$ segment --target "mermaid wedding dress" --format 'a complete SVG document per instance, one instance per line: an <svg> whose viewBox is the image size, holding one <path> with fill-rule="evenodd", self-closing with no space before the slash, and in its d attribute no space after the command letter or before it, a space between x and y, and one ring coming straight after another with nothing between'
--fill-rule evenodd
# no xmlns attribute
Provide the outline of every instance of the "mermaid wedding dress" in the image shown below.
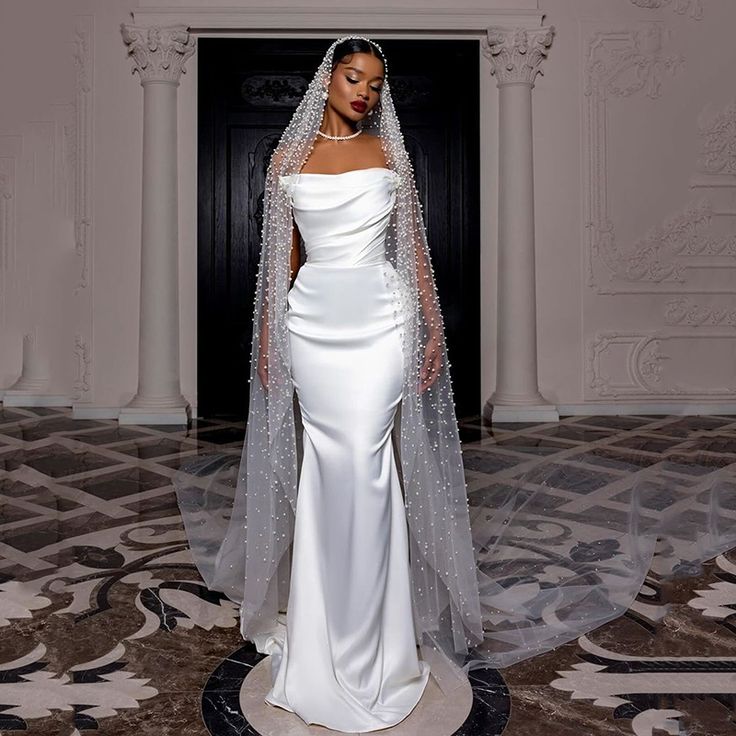
<svg viewBox="0 0 736 736"><path fill-rule="evenodd" d="M303 173L280 177L279 184L288 191L307 255L288 294L287 320L293 380L303 421L303 457L299 479L286 625L261 647L271 653L272 684L265 701L297 713L304 721L351 733L384 729L404 719L419 701L429 678L429 664L418 657L412 608L405 508L391 438L395 414L402 397L402 313L396 272L385 256L385 237L400 175L388 168L374 167L333 174Z"/></svg>

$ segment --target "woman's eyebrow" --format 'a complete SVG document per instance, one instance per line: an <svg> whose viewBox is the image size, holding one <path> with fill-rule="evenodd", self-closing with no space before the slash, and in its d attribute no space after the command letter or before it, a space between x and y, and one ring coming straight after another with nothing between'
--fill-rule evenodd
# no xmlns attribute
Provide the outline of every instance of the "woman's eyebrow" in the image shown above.
<svg viewBox="0 0 736 736"><path fill-rule="evenodd" d="M363 74L364 73L361 69L351 66L347 66L345 68L347 69L351 69L359 73L359 74ZM377 76L373 78L383 81L384 78L381 76Z"/></svg>

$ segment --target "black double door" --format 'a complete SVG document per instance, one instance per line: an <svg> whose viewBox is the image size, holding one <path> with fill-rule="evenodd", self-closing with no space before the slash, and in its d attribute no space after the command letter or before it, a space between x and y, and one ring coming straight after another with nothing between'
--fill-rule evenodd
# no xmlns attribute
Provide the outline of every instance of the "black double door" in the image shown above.
<svg viewBox="0 0 736 736"><path fill-rule="evenodd" d="M243 419L247 416L253 304L260 249L265 172L271 154L332 39L231 39L199 38L198 45L199 132L198 155L198 416ZM479 320L480 288L479 226L479 83L478 42L374 38L387 56L392 94L416 177L444 319L457 416L478 415L480 403L480 343Z"/></svg>

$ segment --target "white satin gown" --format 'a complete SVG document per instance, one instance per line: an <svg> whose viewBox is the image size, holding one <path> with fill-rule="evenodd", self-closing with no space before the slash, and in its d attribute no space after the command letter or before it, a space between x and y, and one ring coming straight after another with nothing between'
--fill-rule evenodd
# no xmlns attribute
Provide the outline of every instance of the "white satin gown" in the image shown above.
<svg viewBox="0 0 736 736"><path fill-rule="evenodd" d="M293 712L306 722L345 732L363 732L387 728L406 718L420 699L429 678L429 665L418 656L412 610L406 513L390 434L402 395L403 356L400 338L403 323L396 271L385 257L385 236L400 176L389 168L374 167L335 174L304 173L281 177L280 184L291 196L294 217L304 240L307 257L289 291L287 321L290 339L292 375L303 422L303 456L298 488L290 586L285 630L271 642L272 687L265 701Z"/></svg>

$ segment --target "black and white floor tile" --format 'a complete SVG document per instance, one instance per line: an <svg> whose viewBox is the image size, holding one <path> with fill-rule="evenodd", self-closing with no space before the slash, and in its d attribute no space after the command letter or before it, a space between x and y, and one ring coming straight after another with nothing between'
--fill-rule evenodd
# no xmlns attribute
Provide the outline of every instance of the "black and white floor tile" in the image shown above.
<svg viewBox="0 0 736 736"><path fill-rule="evenodd" d="M89 733L191 736L256 734L242 711L243 682L262 657L239 635L237 606L228 598L205 589L192 562L170 480L186 459L224 447L241 448L244 436L243 422L196 420L188 427L121 427L114 421L71 420L69 409L0 409L0 734L26 733L71 736ZM593 736L597 734L719 736L736 732L736 553L730 550L687 575L665 578L654 568L628 612L578 640L503 670L473 671L471 679L473 702L465 723L455 733L465 736ZM658 503L677 504L679 490L700 481L676 463L677 452L697 450L720 474L736 469L736 417L567 416L558 423L484 426L478 416L459 421L470 493L478 493L528 466L528 460L542 457L566 470L559 497L594 516L599 507L613 514L628 504L621 480L646 465L666 462L675 483L651 497L653 515ZM575 500L583 487L596 496ZM421 733L432 736L425 723Z"/></svg>

